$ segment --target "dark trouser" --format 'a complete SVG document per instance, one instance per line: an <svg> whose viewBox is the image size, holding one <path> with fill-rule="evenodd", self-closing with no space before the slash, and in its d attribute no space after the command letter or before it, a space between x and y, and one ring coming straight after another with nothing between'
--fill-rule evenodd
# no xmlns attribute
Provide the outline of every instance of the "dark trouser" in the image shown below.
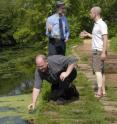
<svg viewBox="0 0 117 124"><path fill-rule="evenodd" d="M71 73L68 78L67 78L63 81L59 81L59 83L55 84L53 84L51 88L52 90L51 94L50 95L50 99L55 100L60 99L58 98L63 98L67 100L68 99L72 99L70 98L75 97L79 98L79 94L77 90L76 89L75 85L72 84L73 80L75 79L77 75L77 71L74 69Z"/></svg>
<svg viewBox="0 0 117 124"><path fill-rule="evenodd" d="M61 40L53 38L49 38L48 51L48 56L55 55L65 55L66 48L66 44L64 40Z"/></svg>

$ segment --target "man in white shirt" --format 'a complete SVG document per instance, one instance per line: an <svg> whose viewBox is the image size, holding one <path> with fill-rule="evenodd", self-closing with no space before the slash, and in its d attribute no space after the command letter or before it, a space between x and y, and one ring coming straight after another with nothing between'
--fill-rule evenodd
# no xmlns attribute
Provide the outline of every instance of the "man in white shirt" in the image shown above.
<svg viewBox="0 0 117 124"><path fill-rule="evenodd" d="M108 29L106 23L102 20L101 15L101 8L97 6L96 6L92 8L90 12L91 19L93 19L95 21L93 29L92 34L89 33L85 31L81 32L80 36L84 38L84 37L88 37L92 38L92 55L93 53L92 57L93 63L92 62L93 66L93 70L96 75L97 82L98 86L98 90L95 96L95 97L99 98L105 95L105 81L104 66L104 62L106 58L107 54L107 49L108 33Z"/></svg>

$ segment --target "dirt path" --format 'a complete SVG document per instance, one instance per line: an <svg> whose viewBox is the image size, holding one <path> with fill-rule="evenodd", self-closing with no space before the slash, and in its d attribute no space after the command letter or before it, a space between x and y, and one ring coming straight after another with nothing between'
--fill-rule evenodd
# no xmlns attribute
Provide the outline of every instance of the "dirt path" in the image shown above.
<svg viewBox="0 0 117 124"><path fill-rule="evenodd" d="M117 96L117 55L113 53L110 50L108 53L108 57L105 63L106 67L105 66L106 72L106 78L107 92L107 96L99 100L104 107L106 119L108 120L109 124L117 124L117 97L112 97L115 95ZM72 50L72 53L79 58L79 63L78 65L81 71L84 72L88 79L88 80L92 82L91 86L92 88L94 87L95 77L92 73L91 62L91 40L84 40L84 41L83 45L78 46L74 46ZM88 61L84 62L82 60L82 56L84 56L85 55L88 59ZM113 92L114 94L112 94ZM109 47L109 44L108 45Z"/></svg>

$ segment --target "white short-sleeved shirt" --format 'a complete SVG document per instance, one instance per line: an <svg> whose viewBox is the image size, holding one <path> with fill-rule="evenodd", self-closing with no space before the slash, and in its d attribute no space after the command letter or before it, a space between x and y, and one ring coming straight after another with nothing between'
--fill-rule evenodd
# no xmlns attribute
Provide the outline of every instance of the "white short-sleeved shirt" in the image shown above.
<svg viewBox="0 0 117 124"><path fill-rule="evenodd" d="M97 50L102 51L103 49L103 41L102 36L106 34L108 34L108 30L107 25L102 19L100 19L96 22L95 22L92 33L92 48L93 50Z"/></svg>

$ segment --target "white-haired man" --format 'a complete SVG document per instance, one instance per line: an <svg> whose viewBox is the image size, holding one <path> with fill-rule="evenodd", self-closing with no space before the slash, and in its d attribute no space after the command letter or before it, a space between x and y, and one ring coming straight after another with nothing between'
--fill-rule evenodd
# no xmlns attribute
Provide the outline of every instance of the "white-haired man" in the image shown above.
<svg viewBox="0 0 117 124"><path fill-rule="evenodd" d="M102 20L101 15L101 8L97 6L93 7L90 11L90 15L91 19L93 19L95 21L93 29L92 34L89 33L85 31L81 32L80 36L84 38L84 37L88 37L92 38L92 50L93 70L96 76L96 78L98 86L98 90L95 96L98 98L103 97L101 96L105 95L105 81L104 66L104 62L106 58L107 54L107 49L108 33L108 29L106 23Z"/></svg>

